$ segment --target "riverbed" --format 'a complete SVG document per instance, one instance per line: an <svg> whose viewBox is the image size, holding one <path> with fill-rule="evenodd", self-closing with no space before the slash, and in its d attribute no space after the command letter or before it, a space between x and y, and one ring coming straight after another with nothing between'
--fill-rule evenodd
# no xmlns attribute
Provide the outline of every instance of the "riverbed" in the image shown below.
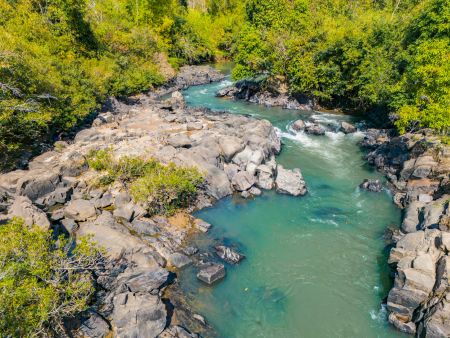
<svg viewBox="0 0 450 338"><path fill-rule="evenodd" d="M227 277L214 286L207 286L196 280L196 267L183 270L179 276L181 285L191 300L191 305L215 327L220 337L347 337L404 337L389 325L382 303L392 285L387 264L384 234L387 226L400 223L400 212L393 203L388 191L377 193L362 191L357 186L366 178L384 178L365 163L362 150L358 146L362 133L345 135L336 131L341 120L352 121L352 117L346 115L270 108L245 102L217 98L213 95L217 90L231 84L228 77L222 82L189 88L183 93L189 106L202 107L239 114L246 114L271 121L277 128L283 142L283 149L277 161L287 168L301 168L309 193L303 197L292 197L265 191L262 196L249 200L237 196L223 199L212 207L199 212L195 215L214 225L210 232L195 239L197 245L205 252L215 241L227 243L246 255L246 259L238 266L226 265ZM317 121L329 129L325 136L317 136L294 132L289 125L298 118Z"/></svg>

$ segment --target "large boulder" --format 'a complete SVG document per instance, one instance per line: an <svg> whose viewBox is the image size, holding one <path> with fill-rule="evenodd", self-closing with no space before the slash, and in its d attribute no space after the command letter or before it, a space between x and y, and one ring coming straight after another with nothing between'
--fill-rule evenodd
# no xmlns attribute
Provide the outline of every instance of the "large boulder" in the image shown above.
<svg viewBox="0 0 450 338"><path fill-rule="evenodd" d="M221 138L219 140L219 145L222 153L226 161L230 161L236 153L241 152L244 148L244 144L240 138L232 136Z"/></svg>
<svg viewBox="0 0 450 338"><path fill-rule="evenodd" d="M321 126L317 124L310 124L306 126L305 130L308 134L317 135L325 135L325 129Z"/></svg>
<svg viewBox="0 0 450 338"><path fill-rule="evenodd" d="M345 121L341 123L340 128L339 130L346 134L353 133L357 131L356 127L353 125Z"/></svg>
<svg viewBox="0 0 450 338"><path fill-rule="evenodd" d="M165 305L159 297L146 293L126 292L115 296L113 301L114 309L112 316L113 321L112 323L115 328L116 333L118 337L138 337L155 338L159 336L166 326L167 322L167 313Z"/></svg>
<svg viewBox="0 0 450 338"><path fill-rule="evenodd" d="M276 191L279 193L286 194L294 196L301 196L306 194L307 190L305 182L301 173L300 169L297 168L292 170L285 169L282 165L277 165L277 176L275 181L276 185Z"/></svg>
<svg viewBox="0 0 450 338"><path fill-rule="evenodd" d="M300 119L301 120L297 120L292 124L292 128L296 131L301 131L305 130L306 125L304 121Z"/></svg>
<svg viewBox="0 0 450 338"><path fill-rule="evenodd" d="M41 210L34 206L29 198L25 196L17 196L14 201L9 210L8 218L16 217L20 218L24 220L25 224L29 226L36 225L47 230L51 225L45 213Z"/></svg>
<svg viewBox="0 0 450 338"><path fill-rule="evenodd" d="M96 215L96 209L91 201L80 199L72 200L65 209L64 213L66 217L73 219L77 221L85 221L94 218Z"/></svg>
<svg viewBox="0 0 450 338"><path fill-rule="evenodd" d="M37 171L30 171L17 182L17 195L27 196L31 201L35 201L40 197L42 197L55 190L60 182L60 177L59 173L55 173L44 171L39 170Z"/></svg>
<svg viewBox="0 0 450 338"><path fill-rule="evenodd" d="M255 178L252 174L246 171L241 171L234 175L234 176L232 180L232 183L234 187L237 191L245 191L249 189L256 183Z"/></svg>

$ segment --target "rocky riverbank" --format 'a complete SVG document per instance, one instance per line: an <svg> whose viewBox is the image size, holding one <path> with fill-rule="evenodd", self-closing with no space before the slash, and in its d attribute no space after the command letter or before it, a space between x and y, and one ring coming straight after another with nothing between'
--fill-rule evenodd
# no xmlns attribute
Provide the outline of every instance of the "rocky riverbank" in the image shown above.
<svg viewBox="0 0 450 338"><path fill-rule="evenodd" d="M249 102L264 105L268 107L281 107L287 109L309 110L318 109L311 99L304 97L294 97L289 95L287 91L287 87L281 83L273 80L270 82L264 75L256 78L241 80L232 85L222 89L217 92L216 96L226 98L245 100Z"/></svg>
<svg viewBox="0 0 450 338"><path fill-rule="evenodd" d="M187 109L178 89L219 79L221 75L210 68L185 67L172 84L158 92L131 98L128 104L110 100L108 110L97 117L90 128L82 130L69 142L58 141L53 149L33 159L26 170L17 170L0 176L0 203L1 219L5 221L13 217L22 217L28 225L35 224L58 233L74 236L90 235L98 244L106 249L108 262L94 273L97 290L95 300L88 312L67 323L69 335L81 337L182 337L213 336L214 331L200 314L193 313L184 300L176 281L177 271L190 264L198 266L200 279L208 283L224 277L226 266L208 261L208 256L189 244L189 236L196 232L207 232L211 225L191 216L190 212L210 205L220 198L236 193L246 198L259 194L265 189L275 189L279 192L299 196L307 192L300 170L289 170L277 165L275 157L281 150L280 140L270 122L248 117L199 109ZM201 171L205 180L194 205L170 217L149 215L145 207L132 199L126 185L118 182L102 188L95 184L100 174L88 167L87 157L91 150L111 149L114 157L135 156L145 159L153 158L164 164L173 163L181 167L196 167ZM236 263L243 257L228 248L219 247L216 253L226 262ZM172 96L165 101L160 96L171 92Z"/></svg>
<svg viewBox="0 0 450 338"><path fill-rule="evenodd" d="M450 259L449 255L450 247L450 185L449 181L450 167L450 147L440 142L439 138L427 132L392 137L389 130L367 130L362 145L371 149L366 159L379 170L385 173L394 196L394 201L404 212L402 223L399 230L394 230L391 236L393 244L388 261L396 272L394 285L387 298L387 308L389 312L389 321L400 330L421 337L450 337Z"/></svg>

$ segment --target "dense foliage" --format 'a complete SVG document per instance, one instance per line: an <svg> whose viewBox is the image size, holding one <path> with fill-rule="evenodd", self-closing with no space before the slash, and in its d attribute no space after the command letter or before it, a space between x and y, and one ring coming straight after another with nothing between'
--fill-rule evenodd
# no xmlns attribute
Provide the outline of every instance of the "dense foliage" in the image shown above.
<svg viewBox="0 0 450 338"><path fill-rule="evenodd" d="M9 168L25 151L29 152L39 148L40 144L69 130L95 110L107 95L127 95L139 92L160 84L174 74L174 69L185 63L197 63L212 60L214 56L220 56L228 54L240 20L233 1L211 1L208 5L209 13L193 8L188 10L183 1L171 0L95 0L0 0L0 169Z"/></svg>
<svg viewBox="0 0 450 338"><path fill-rule="evenodd" d="M198 187L204 182L201 173L195 168L185 168L179 167L172 163L164 165L153 159L146 160L136 157L122 157L116 161L110 148L101 150L93 151L88 156L88 165L95 170L104 173L99 178L97 184L102 185L108 185L119 181L128 187L135 201L143 203L147 208L150 214L172 214L176 209L188 207L194 201L197 196Z"/></svg>
<svg viewBox="0 0 450 338"><path fill-rule="evenodd" d="M71 241L61 238L54 240L51 233L36 226L29 228L20 219L14 219L8 223L0 226L0 337L22 337L45 336L49 333L58 333L62 328L62 320L85 310L94 291L91 272L101 257L100 251L84 237L75 248Z"/></svg>
<svg viewBox="0 0 450 338"><path fill-rule="evenodd" d="M305 94L313 98L323 105L351 108L363 111L376 111L391 114L400 132L426 126L442 132L448 132L450 125L450 0L377 0L355 1L333 0L326 1L294 0L247 0L246 5L246 21L235 47L235 58L237 65L233 73L236 79L266 73L287 83L292 94ZM386 119L386 115L378 115L379 120Z"/></svg>

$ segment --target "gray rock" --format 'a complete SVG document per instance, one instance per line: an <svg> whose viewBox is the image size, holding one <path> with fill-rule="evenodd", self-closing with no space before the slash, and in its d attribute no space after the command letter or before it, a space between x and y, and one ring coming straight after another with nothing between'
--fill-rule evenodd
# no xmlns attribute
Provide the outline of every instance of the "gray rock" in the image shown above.
<svg viewBox="0 0 450 338"><path fill-rule="evenodd" d="M205 233L208 232L211 227L212 227L211 224L208 223L200 219L196 219L194 222L194 226L201 231Z"/></svg>
<svg viewBox="0 0 450 338"><path fill-rule="evenodd" d="M362 189L374 192L381 192L383 187L382 186L381 182L379 180L365 179L364 180L359 186Z"/></svg>
<svg viewBox="0 0 450 338"><path fill-rule="evenodd" d="M211 265L206 267L200 270L197 275L197 278L202 281L210 285L224 278L226 274L225 268L223 264L213 264Z"/></svg>
<svg viewBox="0 0 450 338"><path fill-rule="evenodd" d="M265 164L257 167L256 171L257 175L257 181L256 185L260 188L263 189L270 190L274 187L273 169L269 166Z"/></svg>
<svg viewBox="0 0 450 338"><path fill-rule="evenodd" d="M167 140L167 144L176 148L188 148L192 146L192 141L186 134L182 133L183 134L173 134L169 136Z"/></svg>
<svg viewBox="0 0 450 338"><path fill-rule="evenodd" d="M149 270L139 271L128 276L122 277L125 279L124 282L129 290L133 292L143 292L154 293L157 291L167 283L169 278L169 272L165 269L158 267Z"/></svg>
<svg viewBox="0 0 450 338"><path fill-rule="evenodd" d="M255 177L250 174L250 173L246 171L243 171L239 172L235 175L234 176L232 180L233 187L238 191L245 191L251 188L256 182Z"/></svg>
<svg viewBox="0 0 450 338"><path fill-rule="evenodd" d="M118 337L135 337L156 338L163 331L166 326L166 320L167 316L166 307L159 297L146 293L141 293L127 292L115 296L113 301L114 309L112 316L113 322L116 329L116 333Z"/></svg>
<svg viewBox="0 0 450 338"><path fill-rule="evenodd" d="M242 191L241 193L241 197L245 199L248 199L252 197L252 196L249 191Z"/></svg>
<svg viewBox="0 0 450 338"><path fill-rule="evenodd" d="M134 213L134 204L130 203L129 204L119 207L120 208L114 210L113 215L117 219L129 222L133 219Z"/></svg>
<svg viewBox="0 0 450 338"><path fill-rule="evenodd" d="M41 210L34 206L29 198L25 196L17 196L14 201L9 210L8 216L9 218L16 217L20 218L24 220L25 224L29 226L36 225L47 230L50 228L50 223L45 213Z"/></svg>
<svg viewBox="0 0 450 338"><path fill-rule="evenodd" d="M114 201L112 194L110 192L106 192L99 198L94 199L93 203L96 208L104 208L108 207L112 205Z"/></svg>
<svg viewBox="0 0 450 338"><path fill-rule="evenodd" d="M202 130L203 128L203 124L200 122L191 122L187 123L187 131L191 131Z"/></svg>
<svg viewBox="0 0 450 338"><path fill-rule="evenodd" d="M84 172L88 170L89 168L86 158L80 152L74 151L67 155L62 159L62 163L59 171L60 171L61 176L71 177L75 177L80 175Z"/></svg>
<svg viewBox="0 0 450 338"><path fill-rule="evenodd" d="M401 230L406 233L410 233L419 230L419 223L420 225L419 217L420 211L423 206L423 204L418 202L415 202L410 204L406 210L404 218L401 226Z"/></svg>
<svg viewBox="0 0 450 338"><path fill-rule="evenodd" d="M319 125L317 124L310 124L306 126L305 130L308 134L319 135L325 135L325 129Z"/></svg>
<svg viewBox="0 0 450 338"><path fill-rule="evenodd" d="M255 196L260 196L262 194L261 190L256 187L251 187L253 188L250 188L248 192L252 195Z"/></svg>
<svg viewBox="0 0 450 338"><path fill-rule="evenodd" d="M356 127L353 125L345 121L341 123L340 128L339 130L346 134L353 133L357 131Z"/></svg>
<svg viewBox="0 0 450 338"><path fill-rule="evenodd" d="M302 120L298 120L296 121L292 124L292 128L297 131L301 131L305 130L306 125L304 121Z"/></svg>
<svg viewBox="0 0 450 338"><path fill-rule="evenodd" d="M32 202L50 193L56 189L60 181L60 176L58 173L54 173L42 171L33 172L29 171L27 175L18 180L17 185L17 194L20 195L27 196Z"/></svg>
<svg viewBox="0 0 450 338"><path fill-rule="evenodd" d="M60 187L62 188L57 188L53 191L46 195L37 199L35 203L41 206L49 207L53 206L57 204L64 204L70 197L72 193L73 189L70 187Z"/></svg>
<svg viewBox="0 0 450 338"><path fill-rule="evenodd" d="M275 181L276 185L276 191L279 193L286 194L294 196L301 196L307 194L307 189L302 175L300 169L294 169L292 170L284 169L282 165L278 165L277 170L277 176Z"/></svg>
<svg viewBox="0 0 450 338"><path fill-rule="evenodd" d="M241 260L245 258L245 256L239 253L228 247L221 245L215 247L216 254L223 260L231 264L238 264Z"/></svg>
<svg viewBox="0 0 450 338"><path fill-rule="evenodd" d="M171 265L179 269L189 265L192 264L192 260L184 254L178 253L177 252L170 255L169 260Z"/></svg>
<svg viewBox="0 0 450 338"><path fill-rule="evenodd" d="M88 319L83 319L80 330L85 338L105 338L109 335L111 330L109 324L101 316L94 312L90 312Z"/></svg>
<svg viewBox="0 0 450 338"><path fill-rule="evenodd" d="M92 218L96 217L96 211L93 203L87 200L78 199L76 200L72 200L65 209L64 211L65 217L73 219L76 221L85 221Z"/></svg>
<svg viewBox="0 0 450 338"><path fill-rule="evenodd" d="M66 232L70 234L74 232L78 228L78 224L72 219L68 218L65 218L60 221L60 222Z"/></svg>
<svg viewBox="0 0 450 338"><path fill-rule="evenodd" d="M168 328L161 333L158 337L159 338L200 338L199 334L191 333L189 331L184 328L180 326L169 326Z"/></svg>
<svg viewBox="0 0 450 338"><path fill-rule="evenodd" d="M161 231L156 225L153 221L150 220L134 219L130 225L132 229L141 235L152 236L160 232Z"/></svg>
<svg viewBox="0 0 450 338"><path fill-rule="evenodd" d="M231 136L229 137L224 137L219 139L219 144L221 152L223 155L226 161L230 161L233 157L236 154L244 149L244 144L240 138Z"/></svg>
<svg viewBox="0 0 450 338"><path fill-rule="evenodd" d="M129 194L125 192L121 192L115 197L114 204L115 208L120 208L127 205L131 202L132 198L131 198L130 194Z"/></svg>

